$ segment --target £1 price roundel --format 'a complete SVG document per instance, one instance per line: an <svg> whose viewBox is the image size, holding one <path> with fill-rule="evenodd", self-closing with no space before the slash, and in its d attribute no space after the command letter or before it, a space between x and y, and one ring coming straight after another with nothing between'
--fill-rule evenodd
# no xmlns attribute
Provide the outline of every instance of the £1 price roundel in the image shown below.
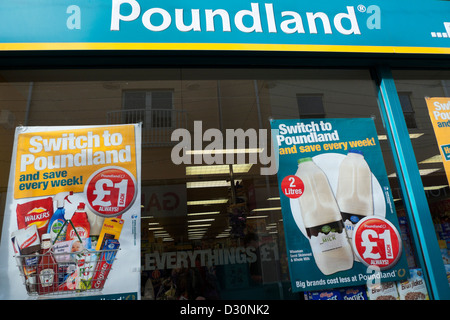
<svg viewBox="0 0 450 320"><path fill-rule="evenodd" d="M382 270L390 269L395 265L401 256L402 246L402 241L398 231L390 221L380 217L371 216L361 219L355 227L353 234L353 248L360 261L367 266L378 267Z"/></svg>
<svg viewBox="0 0 450 320"><path fill-rule="evenodd" d="M136 197L137 185L134 176L126 169L119 167L106 167L92 174L85 186L85 193L89 207L98 215L106 217L113 217L121 215L131 207Z"/></svg>

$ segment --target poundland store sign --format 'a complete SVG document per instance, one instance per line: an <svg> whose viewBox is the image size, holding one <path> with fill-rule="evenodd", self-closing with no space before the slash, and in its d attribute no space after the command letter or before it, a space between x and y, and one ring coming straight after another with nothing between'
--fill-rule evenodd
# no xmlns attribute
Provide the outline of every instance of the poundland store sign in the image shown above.
<svg viewBox="0 0 450 320"><path fill-rule="evenodd" d="M196 0L163 0L69 0L65 1L45 0L23 0L0 2L0 50L214 50L359 52L404 53L433 53L450 54L450 1L440 0L398 0L394 1L366 0L326 0L313 2L302 0L261 1L241 0L216 1Z"/></svg>
<svg viewBox="0 0 450 320"><path fill-rule="evenodd" d="M150 31L159 32L166 30L171 26L173 20L177 30L183 32L195 31L202 32L202 27L201 14L203 17L206 32L216 32L216 23L219 24L217 32L232 32L231 23L236 31L247 33L261 33L265 32L272 33L282 32L288 34L305 34L305 29L303 24L303 20L299 12L291 11L283 11L278 16L285 18L280 20L278 25L275 16L274 5L271 3L264 3L264 29L261 17L261 11L259 3L250 3L250 10L241 10L235 13L234 17L230 17L230 13L224 9L206 9L200 14L200 9L190 9L190 24L186 25L184 15L184 9L175 9L175 15L174 19L169 12L162 8L151 8L142 13L142 25ZM347 5L345 13L338 13L331 21L327 14L323 12L305 12L309 33L314 34L319 33L316 20L320 20L323 26L321 32L328 34L333 34L332 22L335 28L339 33L347 35L354 34L361 34L356 17L354 7ZM136 0L113 0L113 4L111 22L111 30L120 31L120 22L136 20L141 17L141 8L139 4ZM370 19L372 28L379 28L380 22L379 13L381 9L377 6L371 6L369 9L374 12ZM130 4L132 11L127 15L121 15L121 6L125 4ZM159 22L155 25L152 21L152 16L159 16ZM349 26L348 30L344 26L343 19L348 20ZM247 24L243 23L245 19L249 20Z"/></svg>

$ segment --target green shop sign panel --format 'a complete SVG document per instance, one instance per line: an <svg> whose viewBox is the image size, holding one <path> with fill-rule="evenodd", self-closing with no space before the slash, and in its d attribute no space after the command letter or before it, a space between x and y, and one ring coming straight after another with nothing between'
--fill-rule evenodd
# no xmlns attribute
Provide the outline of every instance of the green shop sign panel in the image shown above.
<svg viewBox="0 0 450 320"><path fill-rule="evenodd" d="M260 1L236 0L218 1L194 0L190 1L174 0L169 1L157 0L69 0L65 1L51 0L17 0L0 2L0 51L42 50L203 50L272 51L347 52L397 53L421 53L450 54L450 1L440 0L398 0L394 1L378 0L323 0L314 2L302 0Z"/></svg>

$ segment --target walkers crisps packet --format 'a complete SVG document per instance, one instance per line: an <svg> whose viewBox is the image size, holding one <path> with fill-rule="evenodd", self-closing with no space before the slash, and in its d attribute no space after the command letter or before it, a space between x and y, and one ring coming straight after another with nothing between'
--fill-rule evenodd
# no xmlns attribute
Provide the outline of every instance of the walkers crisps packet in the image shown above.
<svg viewBox="0 0 450 320"><path fill-rule="evenodd" d="M47 197L47 198L29 201L22 204L18 204L16 208L18 229L23 229L31 225L36 225L39 235L40 239L44 233L47 233L48 224L53 214L53 202L52 197Z"/></svg>

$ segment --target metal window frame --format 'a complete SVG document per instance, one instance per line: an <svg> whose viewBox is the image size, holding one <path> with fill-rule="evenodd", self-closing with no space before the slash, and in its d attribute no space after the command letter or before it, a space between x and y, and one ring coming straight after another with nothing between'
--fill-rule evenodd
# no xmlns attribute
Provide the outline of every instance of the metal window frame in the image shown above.
<svg viewBox="0 0 450 320"><path fill-rule="evenodd" d="M433 223L415 157L413 149L404 118L402 109L391 70L388 66L379 66L374 71L373 77L376 82L376 86L380 111L391 147L396 168L403 195L406 210L409 220L411 232L416 246L418 261L423 272L431 299L440 300L450 300L450 289L435 232Z"/></svg>

